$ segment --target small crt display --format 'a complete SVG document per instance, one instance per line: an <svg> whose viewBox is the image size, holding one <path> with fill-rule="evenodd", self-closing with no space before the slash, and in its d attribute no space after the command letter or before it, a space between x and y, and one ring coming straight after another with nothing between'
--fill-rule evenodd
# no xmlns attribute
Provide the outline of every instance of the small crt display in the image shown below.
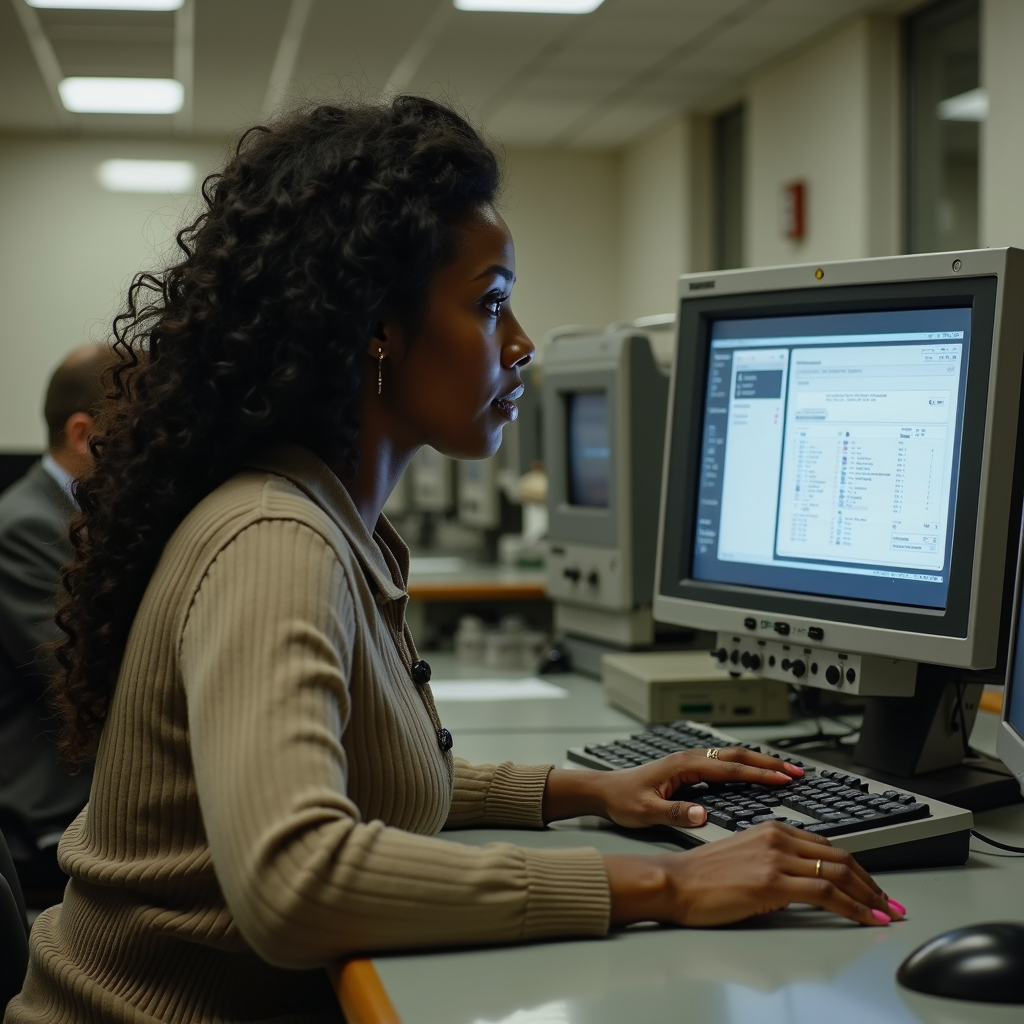
<svg viewBox="0 0 1024 1024"><path fill-rule="evenodd" d="M568 500L570 505L608 509L610 485L610 452L608 402L607 392L573 393L566 396L566 416L568 439Z"/></svg>

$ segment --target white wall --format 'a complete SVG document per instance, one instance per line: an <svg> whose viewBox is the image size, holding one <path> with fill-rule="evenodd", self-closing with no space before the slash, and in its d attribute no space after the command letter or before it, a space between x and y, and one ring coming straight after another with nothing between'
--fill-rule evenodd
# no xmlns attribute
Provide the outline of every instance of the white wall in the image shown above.
<svg viewBox="0 0 1024 1024"><path fill-rule="evenodd" d="M186 203L167 196L112 194L101 189L94 172L100 161L113 157L193 159L204 170L218 161L220 147L216 144L111 140L57 140L0 137L0 451L41 451L46 439L41 412L43 395L50 372L69 350L88 341L108 338L110 323L134 271L159 265Z"/></svg>
<svg viewBox="0 0 1024 1024"><path fill-rule="evenodd" d="M899 245L898 112L899 108L898 27L894 19L859 19L751 78L746 90L747 112L745 264L753 266L895 254ZM780 222L780 202L784 184L802 179L807 185L807 236L800 242L785 238Z"/></svg>
<svg viewBox="0 0 1024 1024"><path fill-rule="evenodd" d="M1012 245L1024 247L1024 62L1021 58L1021 48L1024 41L1024 4L1019 0L982 0L981 36L981 74L983 86L988 89L990 101L989 117L981 132L980 181L980 245L990 247Z"/></svg>
<svg viewBox="0 0 1024 1024"><path fill-rule="evenodd" d="M558 153L535 150L510 150L506 155L507 185L501 208L516 243L517 279L511 304L522 326L538 345L548 329L569 323L603 324L619 316L618 207L618 160L610 153Z"/></svg>
<svg viewBox="0 0 1024 1024"><path fill-rule="evenodd" d="M620 215L621 221L620 274L620 315L623 319L673 311L676 305L677 277L689 269L690 237L690 120L680 115L621 154Z"/></svg>

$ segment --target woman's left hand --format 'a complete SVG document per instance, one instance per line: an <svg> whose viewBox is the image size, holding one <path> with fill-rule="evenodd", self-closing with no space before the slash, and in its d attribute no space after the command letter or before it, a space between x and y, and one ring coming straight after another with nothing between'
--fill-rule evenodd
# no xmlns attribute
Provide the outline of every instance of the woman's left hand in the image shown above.
<svg viewBox="0 0 1024 1024"><path fill-rule="evenodd" d="M543 810L545 822L587 814L596 814L624 827L638 828L656 825L697 826L704 824L707 812L701 805L671 798L682 787L702 782L742 782L784 787L791 779L803 777L803 769L773 757L740 747L719 749L717 758L707 756L707 750L678 752L639 767L609 771L551 770L545 791Z"/></svg>

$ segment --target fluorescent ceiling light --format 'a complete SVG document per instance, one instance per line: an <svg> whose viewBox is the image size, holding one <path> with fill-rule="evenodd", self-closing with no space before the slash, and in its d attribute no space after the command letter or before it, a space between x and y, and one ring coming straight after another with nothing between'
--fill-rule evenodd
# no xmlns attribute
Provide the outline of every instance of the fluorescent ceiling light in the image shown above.
<svg viewBox="0 0 1024 1024"><path fill-rule="evenodd" d="M456 9L468 11L513 12L520 13L586 14L591 12L601 5L604 0L453 0Z"/></svg>
<svg viewBox="0 0 1024 1024"><path fill-rule="evenodd" d="M172 11L183 7L184 0L26 0L29 5L40 9L115 10L154 11Z"/></svg>
<svg viewBox="0 0 1024 1024"><path fill-rule="evenodd" d="M116 192L149 193L189 193L195 185L197 170L191 161L110 159L103 162L97 167L97 177L102 186L109 191Z"/></svg>
<svg viewBox="0 0 1024 1024"><path fill-rule="evenodd" d="M60 81L58 89L63 104L69 111L86 113L145 114L172 114L181 110L184 99L184 86L174 79L71 77Z"/></svg>
<svg viewBox="0 0 1024 1024"><path fill-rule="evenodd" d="M937 116L940 120L955 121L981 122L986 120L989 112L989 99L987 91L983 88L977 88L940 101L937 106Z"/></svg>

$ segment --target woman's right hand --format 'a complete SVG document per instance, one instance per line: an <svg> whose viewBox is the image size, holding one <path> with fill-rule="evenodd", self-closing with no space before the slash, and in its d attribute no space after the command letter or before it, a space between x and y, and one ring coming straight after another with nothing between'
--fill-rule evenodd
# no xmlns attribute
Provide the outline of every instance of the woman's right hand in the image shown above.
<svg viewBox="0 0 1024 1024"><path fill-rule="evenodd" d="M766 822L726 839L684 852L654 856L610 855L604 856L611 892L611 923L617 926L650 919L692 927L722 925L783 908L792 903L814 905L865 925L885 925L904 916L848 852L831 845L827 839L777 822Z"/></svg>

